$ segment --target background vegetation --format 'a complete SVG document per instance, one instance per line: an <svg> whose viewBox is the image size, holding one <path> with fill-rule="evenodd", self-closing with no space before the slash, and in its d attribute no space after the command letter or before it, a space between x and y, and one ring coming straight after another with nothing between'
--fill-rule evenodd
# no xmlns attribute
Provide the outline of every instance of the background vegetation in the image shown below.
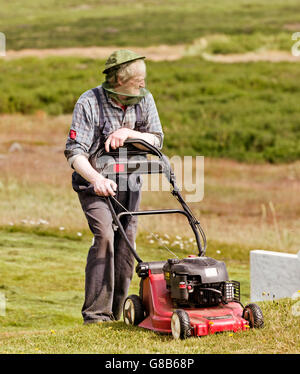
<svg viewBox="0 0 300 374"><path fill-rule="evenodd" d="M148 62L148 86L155 98L165 132L165 152L169 155L175 154L204 155L208 157L224 157L244 161L290 162L300 158L300 147L299 138L300 134L299 113L300 87L298 83L300 79L300 70L297 63L282 63L272 64L268 62L241 64L221 64L204 61L198 57L191 57L169 62ZM69 58L53 58L44 59L30 58L7 61L0 61L1 76L0 109L2 113L20 112L24 114L33 113L40 109L52 115L71 113L78 97L86 90L98 85L103 81L102 70L105 62L91 59Z"/></svg>
<svg viewBox="0 0 300 374"><path fill-rule="evenodd" d="M271 3L267 0L219 0L209 3L204 0L186 0L183 5L182 0L170 0L163 2L156 0L129 0L125 1L121 0L106 1L102 0L87 0L83 2L78 0L41 0L29 1L16 0L1 5L0 29L7 35L8 49L37 48L49 48L83 46L145 46L163 44L189 44L201 37L213 35L220 36L213 43L210 50L217 53L242 52L261 48L290 50L291 31L297 32L297 25L300 21L298 0L275 0Z"/></svg>

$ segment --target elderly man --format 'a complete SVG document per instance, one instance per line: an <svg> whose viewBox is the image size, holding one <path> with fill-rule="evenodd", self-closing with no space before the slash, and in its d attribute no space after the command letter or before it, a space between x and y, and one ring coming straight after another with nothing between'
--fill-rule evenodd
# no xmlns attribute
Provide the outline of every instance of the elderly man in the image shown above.
<svg viewBox="0 0 300 374"><path fill-rule="evenodd" d="M70 165L75 171L72 176L72 184L74 189L78 194L80 203L94 237L87 257L85 287L85 299L82 309L82 314L85 324L116 320L120 319L124 300L126 297L133 273L134 261L133 257L119 233L113 230L112 217L105 198L107 196L114 196L123 206L138 209L140 198L140 186L134 190L120 191L115 181L105 178L91 164L90 159L99 149L114 150L123 145L125 140L129 138L137 138L142 139L161 149L163 141L163 134L159 117L153 97L145 87L146 69L144 61L145 57L128 50L120 50L113 53L106 62L104 73L106 78L103 84L82 94L75 105L71 126L66 144L65 155ZM129 218L126 228L126 233L133 246L137 228L137 216Z"/></svg>

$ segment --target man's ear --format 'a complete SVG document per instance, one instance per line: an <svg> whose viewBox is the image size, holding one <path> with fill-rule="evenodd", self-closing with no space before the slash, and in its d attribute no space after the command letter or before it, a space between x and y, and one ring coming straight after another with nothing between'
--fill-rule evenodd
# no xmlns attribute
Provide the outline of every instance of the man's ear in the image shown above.
<svg viewBox="0 0 300 374"><path fill-rule="evenodd" d="M116 79L117 83L117 87L121 86L125 83L121 80L121 78L117 76Z"/></svg>

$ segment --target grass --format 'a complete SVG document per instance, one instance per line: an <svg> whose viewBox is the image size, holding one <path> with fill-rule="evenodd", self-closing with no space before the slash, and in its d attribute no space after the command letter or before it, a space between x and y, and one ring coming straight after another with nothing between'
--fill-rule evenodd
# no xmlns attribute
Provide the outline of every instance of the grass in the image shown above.
<svg viewBox="0 0 300 374"><path fill-rule="evenodd" d="M207 62L195 57L191 57L172 62L148 62L148 85L155 98L165 133L164 152L169 155L204 155L208 157L218 157L250 162L291 162L300 158L300 150L298 139L300 130L299 123L299 69L297 64L289 63L281 63L273 64L265 62L242 64L222 64ZM72 112L75 103L82 92L101 83L103 79L99 72L104 63L90 59L70 58L48 58L41 60L34 58L25 58L12 61L0 61L0 68L3 73L0 83L2 87L0 95L0 112L29 114L41 110L51 115L60 115Z"/></svg>
<svg viewBox="0 0 300 374"><path fill-rule="evenodd" d="M62 229L61 235L68 231L81 232L89 231L76 195L71 188L71 171L63 155L63 151L71 116L67 115L55 117L46 115L43 111L32 115L0 115L0 129L1 133L0 152L1 175L0 180L0 225L9 227L22 226L25 230L37 225L42 229ZM238 243L255 248L266 248L294 252L298 252L300 243L299 198L300 163L271 165L267 164L244 164L228 160L220 160L204 157L204 200L190 205L200 219L208 238L229 244ZM143 230L154 231L163 234L182 235L187 223L176 216L154 218L140 217ZM176 207L176 202L168 192L144 192L141 208L152 209ZM21 146L21 150L10 153L9 148L16 142ZM274 210L270 209L272 203Z"/></svg>
<svg viewBox="0 0 300 374"><path fill-rule="evenodd" d="M238 0L223 0L209 4L205 1L187 0L183 4L181 0L174 0L163 3L157 0L129 1L116 0L108 2L104 1L88 0L83 3L77 0L66 0L58 2L53 0L43 0L22 2L18 0L13 3L7 3L1 7L0 30L7 35L7 49L72 47L77 46L145 46L163 44L192 44L194 40L203 37L218 37L210 46L210 50L217 53L242 52L262 48L291 50L291 34L296 31L300 21L297 0L276 0L271 3L267 0L260 1Z"/></svg>
<svg viewBox="0 0 300 374"><path fill-rule="evenodd" d="M290 311L293 302L287 299L271 302L260 303L265 316L265 329L255 330L235 334L227 333L209 336L201 339L192 338L182 342L175 341L170 337L134 327L127 327L122 321L95 326L82 326L80 311L83 300L84 269L86 254L90 241L89 236L79 238L72 232L69 237L62 237L59 231L56 236L44 231L43 235L35 229L13 232L2 228L0 235L1 256L0 263L1 278L0 289L7 299L6 317L1 317L0 336L0 353L124 353L128 354L139 353L190 353L298 353L300 346L300 342L298 333L299 317L294 317ZM243 303L249 301L249 273L248 262L249 248L241 247L236 249L238 256L230 251L224 252L230 276L241 281ZM140 255L148 260L168 257L164 250L149 242L142 233L137 240ZM218 256L215 252L223 243L210 242L208 254ZM129 293L138 293L138 279L135 274ZM190 253L190 249L177 250L180 257Z"/></svg>

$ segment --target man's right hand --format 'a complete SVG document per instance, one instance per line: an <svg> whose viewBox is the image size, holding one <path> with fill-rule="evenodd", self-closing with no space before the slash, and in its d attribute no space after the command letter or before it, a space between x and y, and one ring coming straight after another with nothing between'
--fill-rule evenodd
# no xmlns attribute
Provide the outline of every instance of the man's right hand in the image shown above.
<svg viewBox="0 0 300 374"><path fill-rule="evenodd" d="M95 193L100 196L114 196L116 195L115 191L117 190L117 184L112 180L104 177L99 174L97 178L91 182L94 188Z"/></svg>

